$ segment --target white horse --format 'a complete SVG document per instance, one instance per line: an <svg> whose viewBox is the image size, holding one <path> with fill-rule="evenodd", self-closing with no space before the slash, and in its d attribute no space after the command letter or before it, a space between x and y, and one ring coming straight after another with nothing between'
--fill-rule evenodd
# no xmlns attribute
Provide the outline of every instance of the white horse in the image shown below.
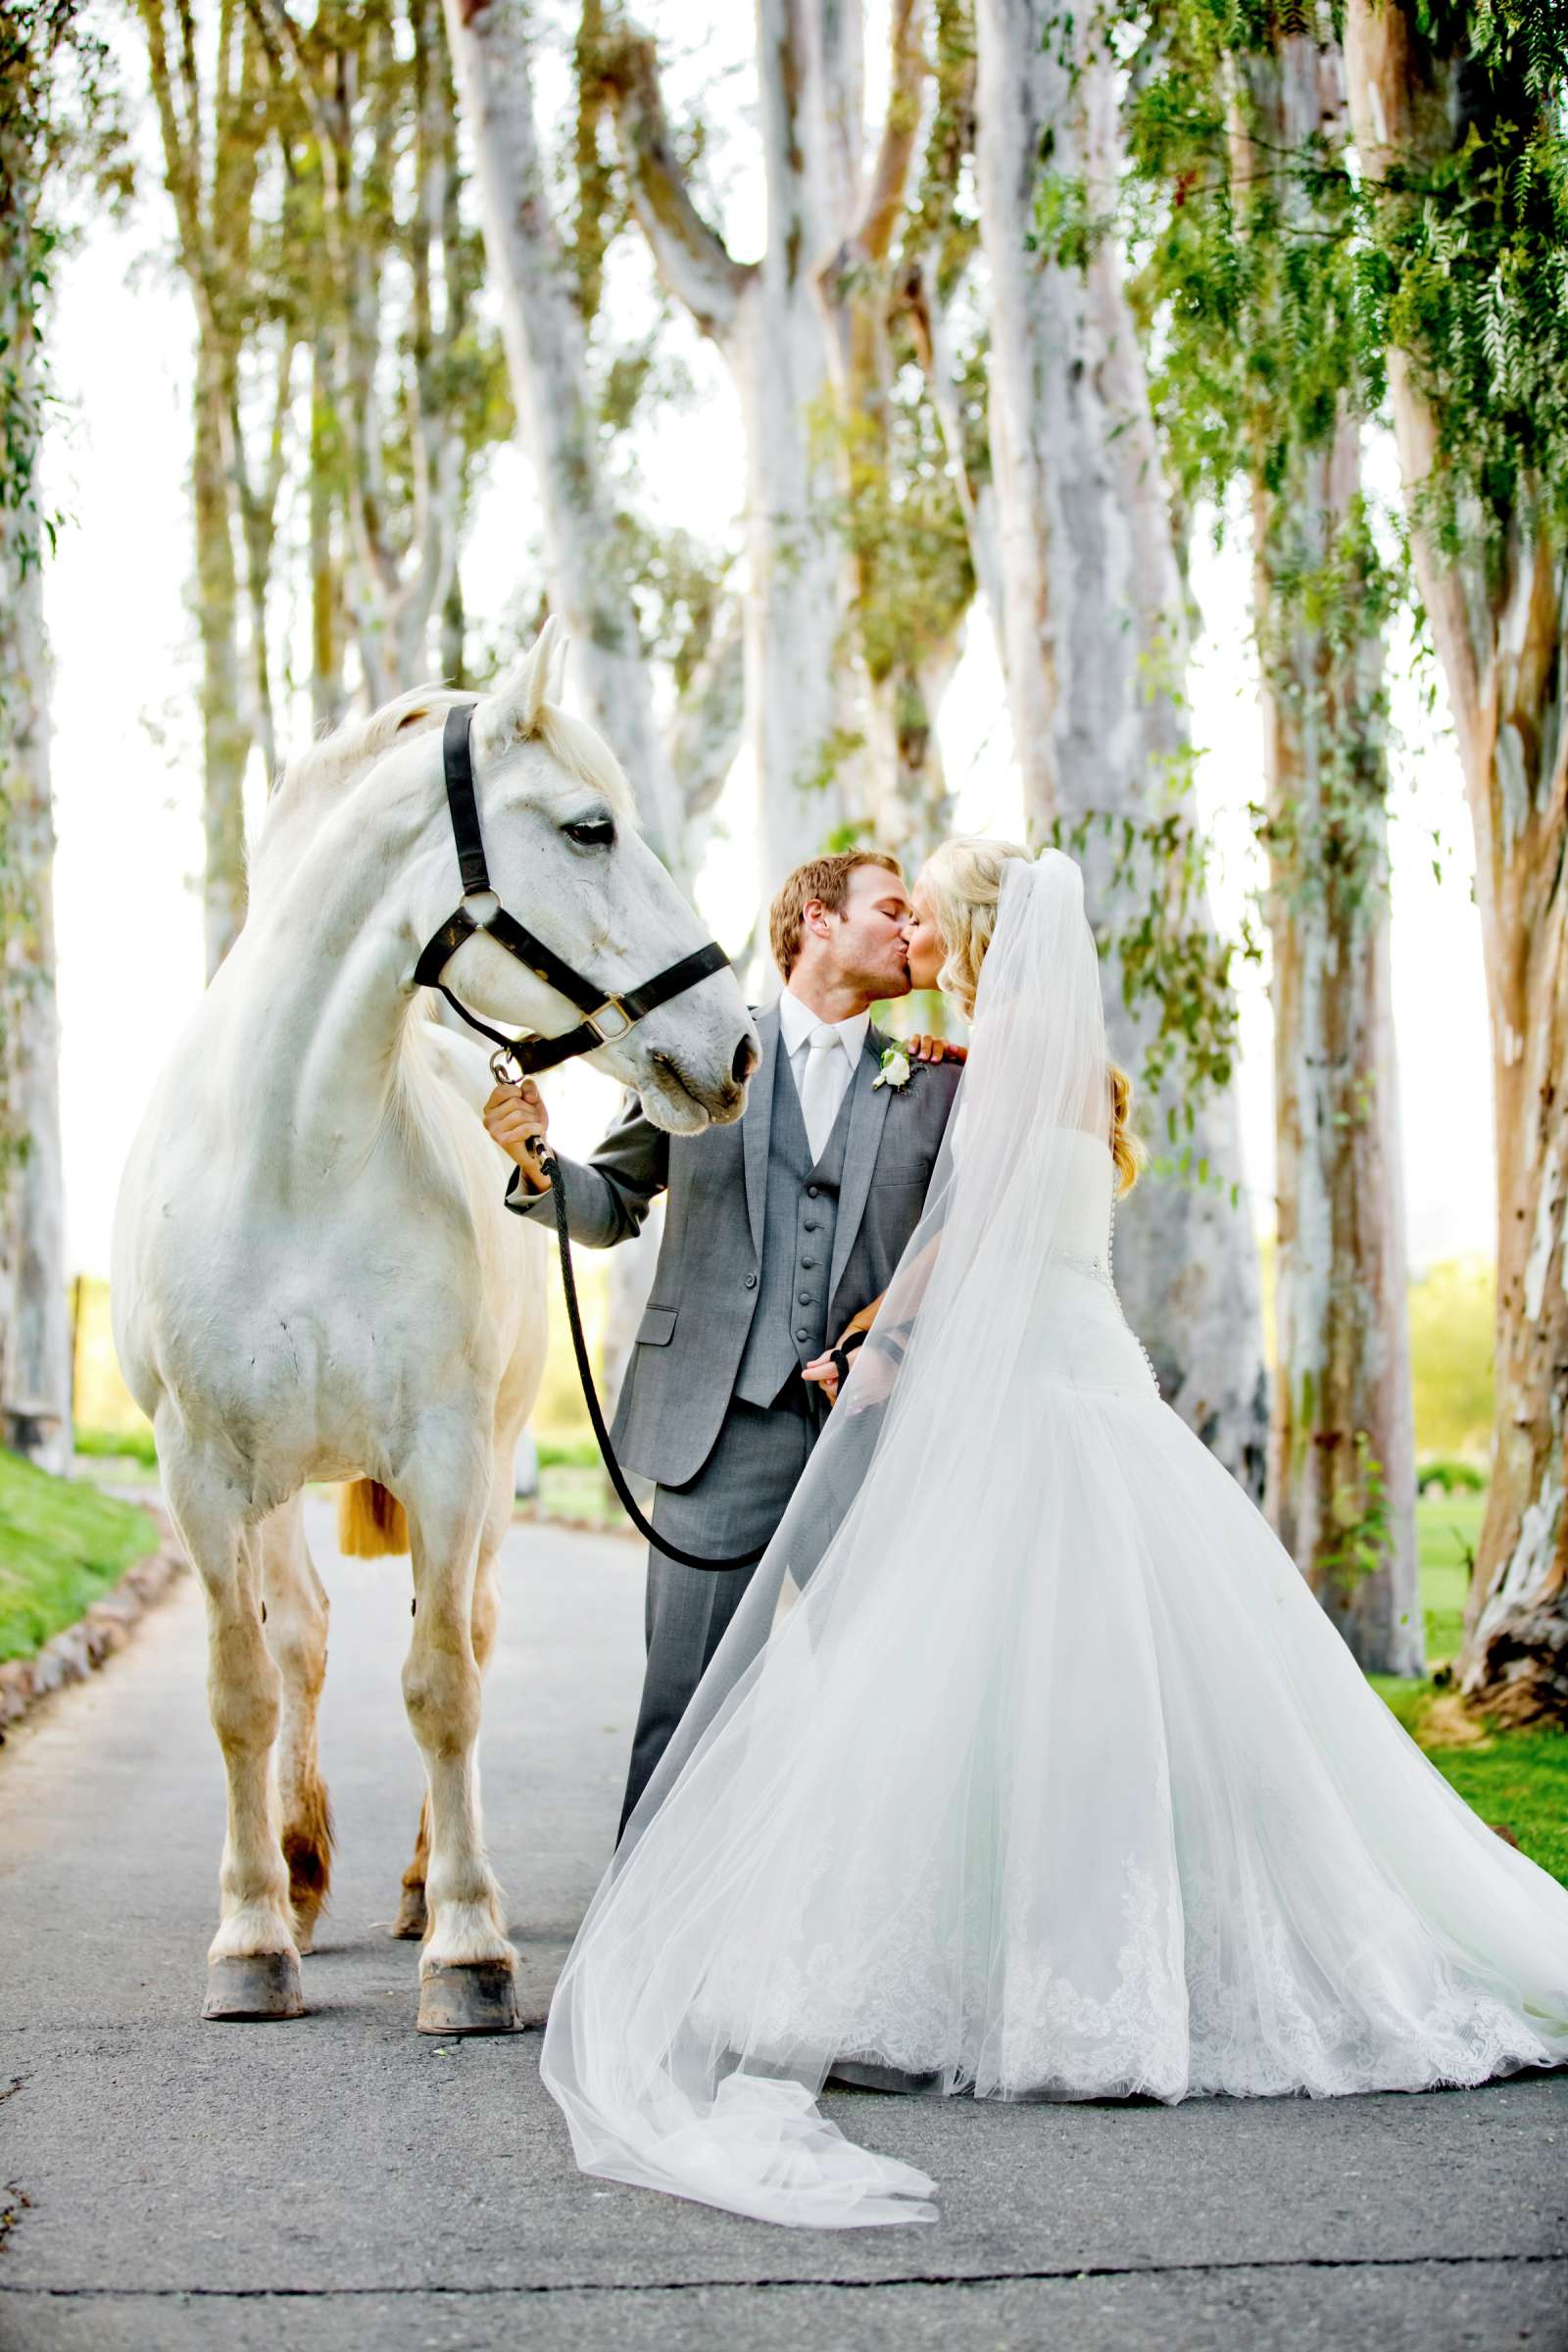
<svg viewBox="0 0 1568 2352"><path fill-rule="evenodd" d="M486 2031L514 2024L512 1952L482 1842L475 1756L482 1672L496 1625L495 1552L511 1514L514 1452L542 1373L547 1319L543 1240L503 1208L506 1166L475 1114L489 1084L480 1055L426 1017L433 999L412 985L417 954L460 897L438 729L458 696L440 689L409 694L305 753L280 778L253 861L249 919L161 1081L129 1156L117 1213L112 1289L118 1349L130 1389L153 1421L169 1504L207 1592L211 1713L227 1773L227 1828L205 2016L284 2017L302 2013L299 1963L326 1887L331 1832L316 1755L316 1708L325 1665L326 1598L304 1546L299 1494L308 1480L369 1477L399 1499L412 1537L415 1619L403 1679L407 1714L427 1767L428 1854L420 2029ZM702 942L696 918L634 827L626 782L601 739L558 708L554 624L474 713L471 747L496 897L607 995L631 989ZM641 1095L650 1117L678 1134L738 1117L759 1047L738 985L720 970L589 1056ZM576 1024L579 1012L485 935L471 935L452 955L446 982L487 1018L553 1036Z"/></svg>

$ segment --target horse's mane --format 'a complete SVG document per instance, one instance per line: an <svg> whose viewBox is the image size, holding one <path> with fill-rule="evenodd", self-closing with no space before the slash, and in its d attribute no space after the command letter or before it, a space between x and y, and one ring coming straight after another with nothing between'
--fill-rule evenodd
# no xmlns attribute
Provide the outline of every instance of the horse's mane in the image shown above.
<svg viewBox="0 0 1568 2352"><path fill-rule="evenodd" d="M294 855L329 810L398 741L438 729L452 708L478 700L470 691L431 683L392 699L368 717L352 716L287 761L278 773L250 859L250 894L271 888L292 863ZM623 822L635 823L635 809L627 780L606 745L590 726L557 705L541 702L524 739L539 741L571 776L604 794Z"/></svg>

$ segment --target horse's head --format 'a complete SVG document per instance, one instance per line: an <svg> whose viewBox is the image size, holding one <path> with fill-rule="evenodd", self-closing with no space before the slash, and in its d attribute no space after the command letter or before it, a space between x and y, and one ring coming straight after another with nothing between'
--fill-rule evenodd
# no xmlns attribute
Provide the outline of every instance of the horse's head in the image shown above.
<svg viewBox="0 0 1568 2352"><path fill-rule="evenodd" d="M704 944L708 934L638 830L627 781L602 739L556 702L566 645L552 620L529 651L475 709L471 738L476 794L492 889L501 906L607 997L633 990ZM760 1049L735 976L727 969L710 975L644 1017L624 1037L598 1047L585 1058L638 1092L650 1118L672 1133L690 1133L738 1118ZM444 970L445 983L465 1004L491 1020L552 1036L577 1025L581 1012L482 931L460 943ZM419 751L433 760L431 858L421 858L416 917L429 933L450 913L456 897L456 866L441 781L439 736L424 736Z"/></svg>

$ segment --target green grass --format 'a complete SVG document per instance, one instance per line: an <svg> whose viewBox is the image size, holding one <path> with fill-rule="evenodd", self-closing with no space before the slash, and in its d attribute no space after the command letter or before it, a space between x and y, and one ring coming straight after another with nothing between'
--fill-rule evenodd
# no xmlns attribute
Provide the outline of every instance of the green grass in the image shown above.
<svg viewBox="0 0 1568 2352"><path fill-rule="evenodd" d="M1429 1663L1452 1657L1459 1647L1470 1562L1479 1540L1486 1495L1433 1494L1416 1501L1418 1553Z"/></svg>
<svg viewBox="0 0 1568 2352"><path fill-rule="evenodd" d="M150 1427L124 1430L76 1429L74 1433L74 1450L79 1456L115 1460L133 1460L145 1467L157 1468L157 1456L154 1439Z"/></svg>
<svg viewBox="0 0 1568 2352"><path fill-rule="evenodd" d="M1485 1724L1466 1726L1460 1719L1451 1692L1428 1681L1372 1677L1373 1686L1459 1795L1491 1826L1506 1828L1531 1858L1568 1885L1568 1733L1550 1728L1498 1731ZM1452 1658L1460 1644L1471 1556L1479 1540L1485 1495L1433 1494L1417 1502L1417 1537L1429 1665L1438 1666Z"/></svg>
<svg viewBox="0 0 1568 2352"><path fill-rule="evenodd" d="M137 1560L152 1552L159 1541L159 1529L146 1511L104 1494L85 1481L62 1481L0 1449L0 1660L32 1656L53 1634L74 1623Z"/></svg>
<svg viewBox="0 0 1568 2352"><path fill-rule="evenodd" d="M1457 1793L1489 1826L1506 1828L1525 1854L1568 1885L1568 1731L1549 1728L1498 1731L1480 1725L1481 1738L1454 1742L1455 1701L1428 1683L1373 1676L1372 1685Z"/></svg>

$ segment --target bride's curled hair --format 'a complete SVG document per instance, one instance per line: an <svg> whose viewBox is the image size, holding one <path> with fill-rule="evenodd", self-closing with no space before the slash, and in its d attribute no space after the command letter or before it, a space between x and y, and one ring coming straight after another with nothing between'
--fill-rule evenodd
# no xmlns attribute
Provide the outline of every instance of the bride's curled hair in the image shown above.
<svg viewBox="0 0 1568 2352"><path fill-rule="evenodd" d="M957 1002L966 1019L972 1017L981 967L995 932L1007 863L1012 860L1033 861L1031 853L1021 845L972 836L954 836L939 846L925 865L922 875L946 954L937 986ZM1113 1062L1108 1065L1111 1100L1109 1144L1115 1167L1117 1195L1126 1195L1137 1181L1147 1157L1147 1148L1131 1128L1132 1081L1125 1071Z"/></svg>

